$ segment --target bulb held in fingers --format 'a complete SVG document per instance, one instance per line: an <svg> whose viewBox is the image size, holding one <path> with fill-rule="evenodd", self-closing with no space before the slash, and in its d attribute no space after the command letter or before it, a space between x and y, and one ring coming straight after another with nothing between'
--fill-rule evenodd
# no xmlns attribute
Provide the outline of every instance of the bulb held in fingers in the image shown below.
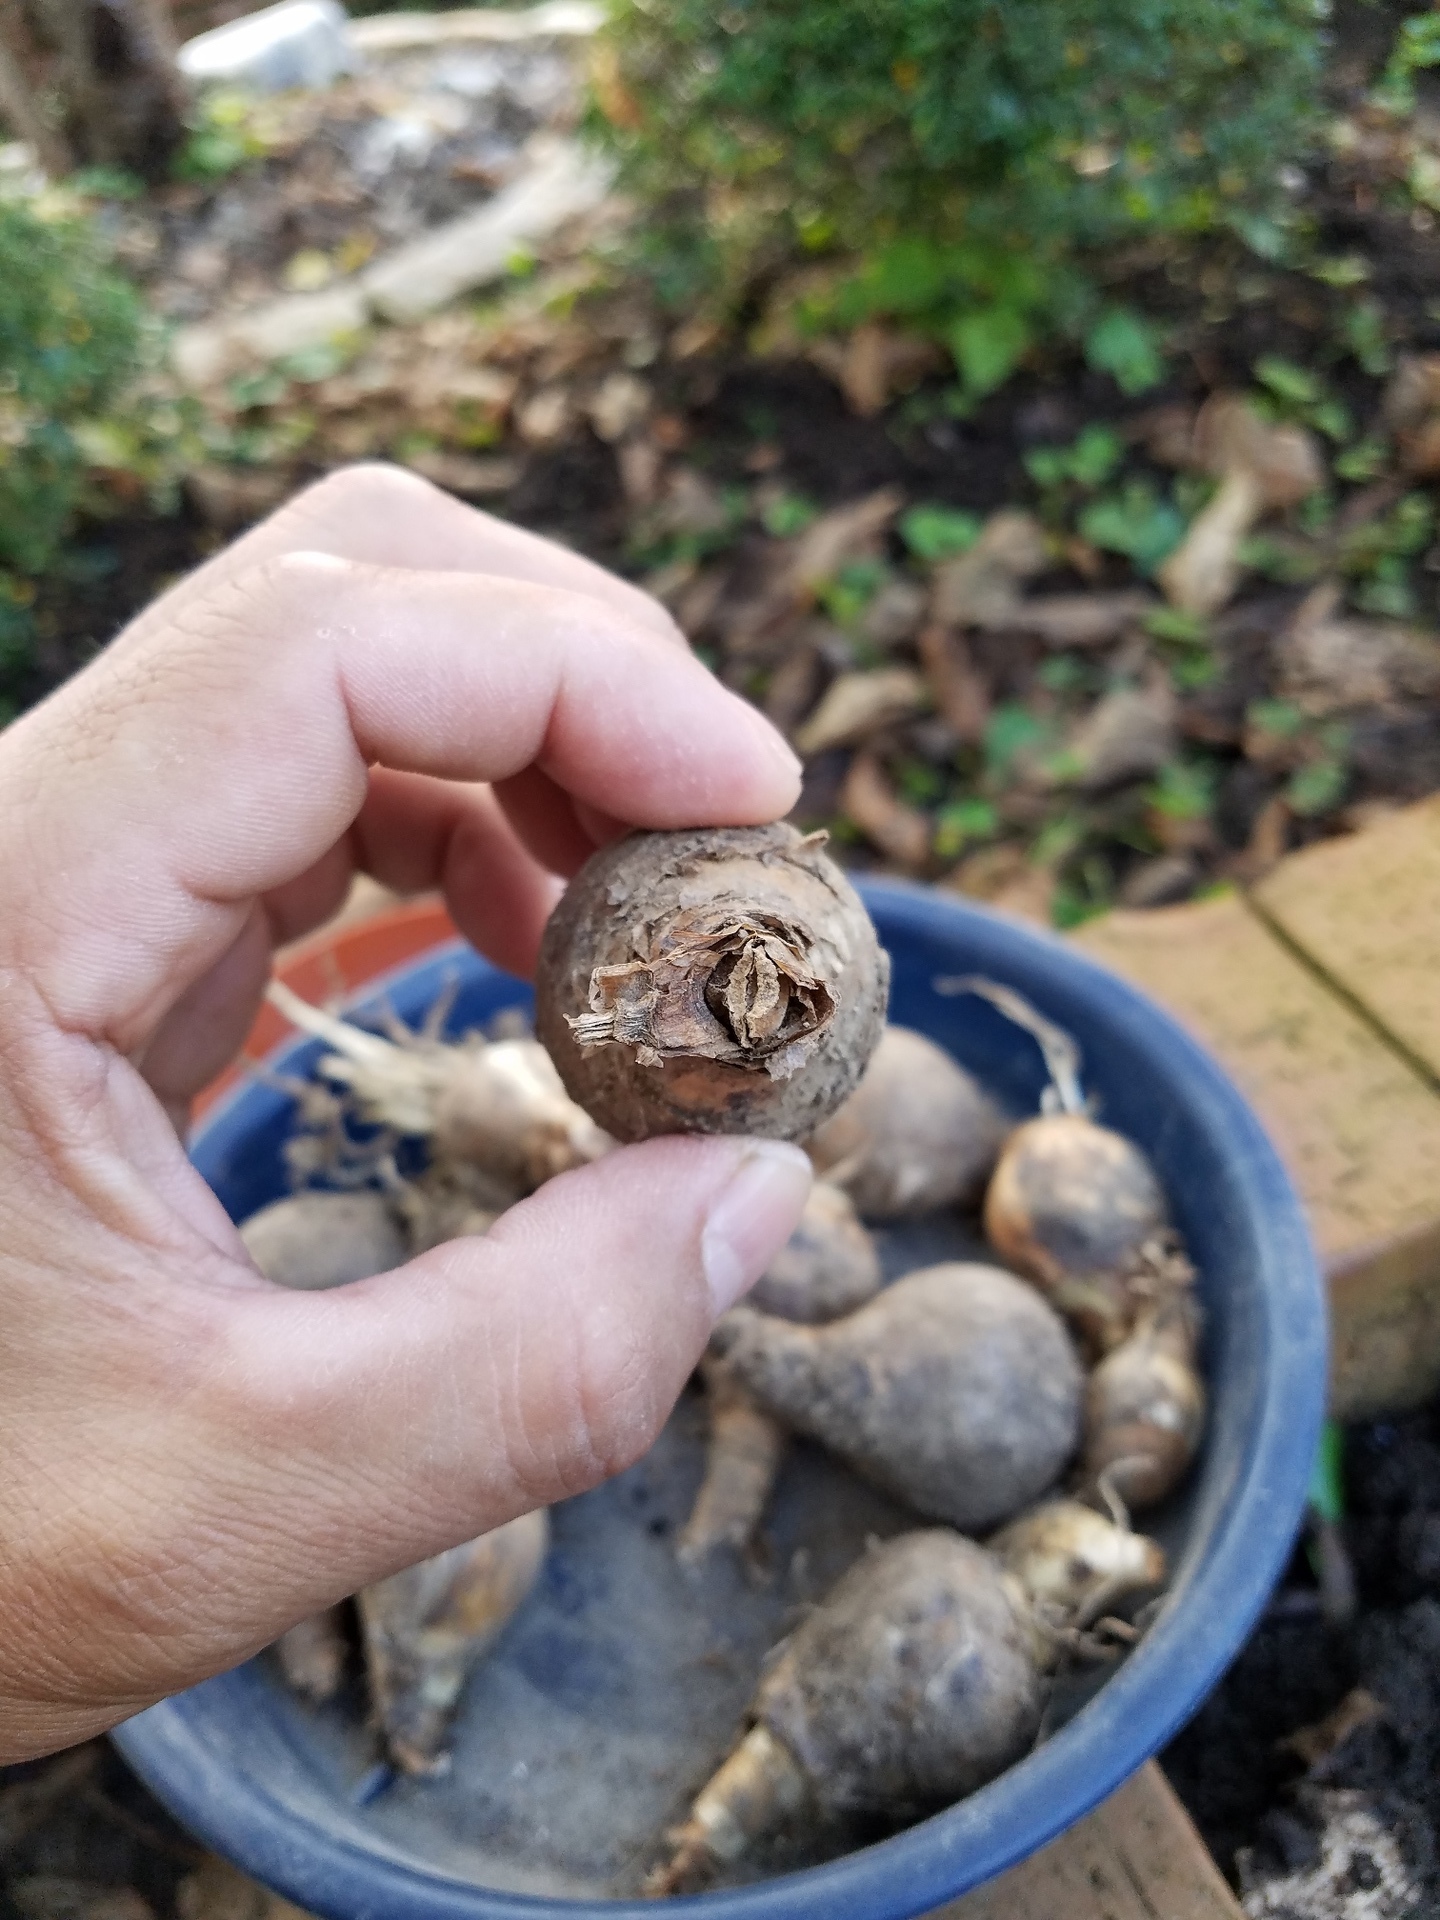
<svg viewBox="0 0 1440 1920"><path fill-rule="evenodd" d="M597 852L571 883L546 928L537 977L537 1027L572 1097L613 1137L631 1142L667 1132L748 1133L799 1139L828 1117L856 1084L881 1034L889 968L859 896L817 842L784 825L634 834Z"/></svg>

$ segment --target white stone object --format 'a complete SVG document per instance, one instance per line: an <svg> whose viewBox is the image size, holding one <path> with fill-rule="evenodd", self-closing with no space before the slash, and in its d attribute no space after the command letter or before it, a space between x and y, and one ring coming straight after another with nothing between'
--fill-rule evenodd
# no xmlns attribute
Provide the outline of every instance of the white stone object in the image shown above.
<svg viewBox="0 0 1440 1920"><path fill-rule="evenodd" d="M604 7L591 0L542 0L542 4L525 9L467 9L435 14L406 12L371 16L351 23L350 43L363 53L389 53L448 43L515 43L544 38L586 37L597 32L606 17Z"/></svg>
<svg viewBox="0 0 1440 1920"><path fill-rule="evenodd" d="M354 69L358 61L347 15L338 0L283 0L278 4L237 19L189 40L179 50L178 63L183 74L195 84L230 84L265 94L295 88L322 88Z"/></svg>
<svg viewBox="0 0 1440 1920"><path fill-rule="evenodd" d="M227 318L179 329L171 344L171 362L181 380L189 387L202 388L249 364L272 362L360 331L369 319L365 299L356 284L350 283L320 292L287 295L267 304Z"/></svg>
<svg viewBox="0 0 1440 1920"><path fill-rule="evenodd" d="M532 165L475 213L457 219L394 251L366 271L360 280L367 298L378 315L393 322L410 322L438 309L459 296L503 276L516 252L546 237L570 219L593 210L603 200L612 179L611 170L571 141L537 139L531 146Z"/></svg>

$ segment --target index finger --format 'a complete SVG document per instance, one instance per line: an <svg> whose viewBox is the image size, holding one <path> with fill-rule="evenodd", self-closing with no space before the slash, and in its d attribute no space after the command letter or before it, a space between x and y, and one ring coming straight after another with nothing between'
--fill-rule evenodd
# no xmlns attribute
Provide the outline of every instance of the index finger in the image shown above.
<svg viewBox="0 0 1440 1920"><path fill-rule="evenodd" d="M305 873L346 833L365 801L371 764L458 780L500 780L534 764L579 801L644 827L756 823L780 816L796 798L799 764L761 716L722 686L686 651L589 598L511 580L384 569L313 555L293 555L217 584L169 620L150 615L132 636L15 725L0 743L0 813L11 830L0 852L0 955L41 981L52 1016L63 1026L109 1040L126 1054L143 1044L174 1001L236 938L252 901Z"/></svg>
<svg viewBox="0 0 1440 1920"><path fill-rule="evenodd" d="M344 468L311 485L247 534L172 587L156 607L169 618L195 598L269 560L302 550L378 565L424 570L483 573L586 595L681 645L685 641L663 607L651 596L589 560L547 539L469 506L408 470L378 462Z"/></svg>

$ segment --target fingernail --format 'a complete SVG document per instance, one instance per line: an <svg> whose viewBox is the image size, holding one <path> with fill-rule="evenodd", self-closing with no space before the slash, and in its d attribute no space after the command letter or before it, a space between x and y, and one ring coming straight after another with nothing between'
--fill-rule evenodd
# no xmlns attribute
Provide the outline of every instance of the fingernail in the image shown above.
<svg viewBox="0 0 1440 1920"><path fill-rule="evenodd" d="M749 1143L735 1172L710 1207L701 1238L702 1260L716 1318L733 1305L757 1280L797 1225L812 1183L813 1171L809 1158L800 1148L785 1142L758 1140Z"/></svg>
<svg viewBox="0 0 1440 1920"><path fill-rule="evenodd" d="M803 774L803 764L778 730L764 715L737 695L749 718L755 735L769 757L792 778L799 779Z"/></svg>

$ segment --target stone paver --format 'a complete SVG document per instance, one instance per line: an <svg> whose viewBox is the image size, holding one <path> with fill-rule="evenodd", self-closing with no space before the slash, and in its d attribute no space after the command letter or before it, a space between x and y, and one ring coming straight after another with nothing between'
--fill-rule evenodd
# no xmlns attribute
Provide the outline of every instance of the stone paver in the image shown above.
<svg viewBox="0 0 1440 1920"><path fill-rule="evenodd" d="M1440 794L1359 834L1323 842L1289 857L1254 891L1255 903L1343 990L1357 999L1408 1051L1440 1078L1440 798Z"/></svg>
<svg viewBox="0 0 1440 1920"><path fill-rule="evenodd" d="M1157 1765L1151 1761L1091 1815L1034 1856L987 1885L935 1911L928 1920L1243 1920L1243 1912Z"/></svg>
<svg viewBox="0 0 1440 1920"><path fill-rule="evenodd" d="M1355 1013L1282 945L1239 897L1233 896L1168 909L1113 914L1080 930L1076 943L1152 994L1215 1053L1256 1108L1296 1180L1330 1281L1333 1319L1332 1407L1350 1418L1412 1406L1440 1387L1440 1098Z"/></svg>

